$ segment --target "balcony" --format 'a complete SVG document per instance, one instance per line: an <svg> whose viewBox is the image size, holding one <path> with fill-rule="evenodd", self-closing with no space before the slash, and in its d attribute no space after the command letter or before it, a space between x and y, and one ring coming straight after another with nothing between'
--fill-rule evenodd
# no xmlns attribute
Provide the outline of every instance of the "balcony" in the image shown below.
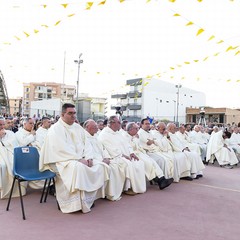
<svg viewBox="0 0 240 240"><path fill-rule="evenodd" d="M132 103L134 104L129 104L128 107L129 110L141 110L141 104L137 103Z"/></svg>
<svg viewBox="0 0 240 240"><path fill-rule="evenodd" d="M120 107L116 105L111 105L111 110L116 110L116 107ZM121 110L124 111L126 111L127 107L128 106L123 105L125 106L121 106Z"/></svg>
<svg viewBox="0 0 240 240"><path fill-rule="evenodd" d="M127 98L127 94L125 93L121 94L113 94L112 93L111 98L123 99L126 99Z"/></svg>
<svg viewBox="0 0 240 240"><path fill-rule="evenodd" d="M129 92L128 95L129 98L138 98L142 97L142 93L137 91L131 91L133 92Z"/></svg>
<svg viewBox="0 0 240 240"><path fill-rule="evenodd" d="M126 84L131 86L142 85L142 78L138 78L136 79L131 79L126 81Z"/></svg>

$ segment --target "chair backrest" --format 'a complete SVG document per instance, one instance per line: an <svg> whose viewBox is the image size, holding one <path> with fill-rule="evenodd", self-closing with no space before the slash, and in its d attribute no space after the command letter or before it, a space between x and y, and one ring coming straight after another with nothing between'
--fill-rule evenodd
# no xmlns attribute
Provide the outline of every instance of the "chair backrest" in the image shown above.
<svg viewBox="0 0 240 240"><path fill-rule="evenodd" d="M27 173L38 170L39 168L39 155L38 150L34 147L18 147L14 148L14 153L13 172L15 174L22 174Z"/></svg>

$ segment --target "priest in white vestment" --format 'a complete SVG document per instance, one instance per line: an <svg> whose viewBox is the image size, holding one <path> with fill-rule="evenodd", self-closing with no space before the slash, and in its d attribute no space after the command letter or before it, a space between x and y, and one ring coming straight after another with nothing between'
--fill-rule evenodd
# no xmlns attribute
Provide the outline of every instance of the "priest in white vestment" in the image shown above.
<svg viewBox="0 0 240 240"><path fill-rule="evenodd" d="M162 170L156 162L156 161L147 155L145 150L139 145L139 139L137 133L139 129L138 125L137 124L133 122L129 122L126 126L126 131L122 131L123 138L124 136L125 138L127 143L131 146L133 150L135 155L139 158L139 160L144 162L145 173L146 177L149 181L154 180L152 181L156 182L161 190L167 187L173 182L173 178L167 179L165 177Z"/></svg>
<svg viewBox="0 0 240 240"><path fill-rule="evenodd" d="M166 127L165 123L161 122L157 124L156 128L157 130L152 133L155 140L156 145L158 146L160 151L165 155L168 156L174 160L174 182L179 182L180 178L189 177L191 176L190 169L191 169L191 165L184 153L180 152L174 152L170 143L169 135L167 131L166 132Z"/></svg>
<svg viewBox="0 0 240 240"><path fill-rule="evenodd" d="M190 136L190 133L185 131L185 126L183 125L181 125L176 133L175 133L176 135L179 139L180 140L192 151L193 151L197 153L201 156L201 152L200 147L198 144L194 143L192 143L189 134Z"/></svg>
<svg viewBox="0 0 240 240"><path fill-rule="evenodd" d="M92 146L93 152L93 164L107 164L109 167L109 181L107 182L105 195L106 194L107 199L112 201L121 199L121 195L123 190L126 176L125 175L125 168L127 168L127 163L124 161L118 160L116 157L115 159L110 156L108 152L105 148L100 140L98 139L98 135L96 134L98 130L97 125L95 121L91 119L90 119L85 122L83 126L86 131L86 136Z"/></svg>
<svg viewBox="0 0 240 240"><path fill-rule="evenodd" d="M225 138L226 139L231 137L226 134L226 133L221 130L211 135L210 139L208 144L206 161L212 163L213 163L215 158L218 162L220 166L222 166L226 168L233 168L233 165L236 165L238 162L238 160L235 153L231 147L227 146Z"/></svg>
<svg viewBox="0 0 240 240"><path fill-rule="evenodd" d="M0 141L1 139L0 148L0 199L7 198L9 197L10 192L14 177L13 174L13 153L14 147L17 147L18 145L15 135L12 131L4 129L5 122L5 118L1 118L0 121ZM19 196L19 192L17 183L15 186L13 190L13 195L11 196L15 197ZM23 196L24 195L26 194L26 185L25 183L21 183L21 188Z"/></svg>
<svg viewBox="0 0 240 240"><path fill-rule="evenodd" d="M50 118L46 117L43 117L41 121L42 121L42 122L41 126L37 129L36 134L36 140L37 144L36 144L39 151L40 151L43 144L45 140L46 136L48 132L48 130L51 126L51 122Z"/></svg>
<svg viewBox="0 0 240 240"><path fill-rule="evenodd" d="M229 143L232 148L233 148L236 153L238 159L240 159L240 136L239 129L236 125L233 129L233 131L229 140Z"/></svg>
<svg viewBox="0 0 240 240"><path fill-rule="evenodd" d="M207 145L206 139L204 135L200 129L201 127L203 128L202 126L198 125L195 125L192 132L191 133L190 137L191 141L191 142L196 144L200 147L201 153L201 157L203 161L206 159Z"/></svg>
<svg viewBox="0 0 240 240"><path fill-rule="evenodd" d="M109 178L108 171L108 167L102 164L93 165L93 160L91 144L87 140L84 129L79 124L75 123L76 119L76 110L74 105L66 102L62 107L62 111L61 118L50 128L40 153L40 170L49 169L57 173L55 185L56 189L56 197L61 210L64 213L74 212L80 210L84 213L91 211L91 207L96 199L105 197L105 185Z"/></svg>
<svg viewBox="0 0 240 240"><path fill-rule="evenodd" d="M155 140L153 136L150 131L150 122L148 118L146 118L141 120L141 127L138 132L140 146L145 150L150 157L154 159L163 171L164 174L166 178L172 178L174 174L174 160L168 156L167 156L160 152L159 148L155 142Z"/></svg>
<svg viewBox="0 0 240 240"><path fill-rule="evenodd" d="M119 168L119 177L120 181L114 185L119 184L119 186L115 186L119 189L117 193L113 186L109 186L108 194L114 198L119 197L120 190L128 194L133 193L131 194L144 193L146 190L146 185L144 163L138 160L135 155L133 151L122 135L121 135L119 131L121 126L121 123L117 116L111 116L108 120L108 126L103 129L99 135L98 138L101 142L106 150L107 150L112 162ZM122 171L125 164L125 172Z"/></svg>
<svg viewBox="0 0 240 240"><path fill-rule="evenodd" d="M191 177L194 178L198 178L203 176L202 170L205 168L201 158L198 153L191 151L190 150L187 145L176 136L177 127L176 126L174 123L170 123L167 125L167 129L169 136L170 143L174 152L181 152L185 154L191 165L190 171L191 173Z"/></svg>
<svg viewBox="0 0 240 240"><path fill-rule="evenodd" d="M35 146L37 145L36 140L36 132L34 129L34 124L35 124L33 119L31 118L25 118L23 121L23 127L18 130L15 134L19 146Z"/></svg>

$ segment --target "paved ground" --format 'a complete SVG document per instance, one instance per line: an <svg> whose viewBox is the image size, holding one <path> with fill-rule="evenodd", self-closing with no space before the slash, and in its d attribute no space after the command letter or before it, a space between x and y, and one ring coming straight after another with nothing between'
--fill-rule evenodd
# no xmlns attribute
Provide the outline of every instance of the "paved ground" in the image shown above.
<svg viewBox="0 0 240 240"><path fill-rule="evenodd" d="M203 178L192 182L184 181L172 184L170 187L162 191L158 190L157 186L149 186L147 193L133 196L124 195L120 201L112 202L103 199L96 201L95 206L91 213L85 214L78 212L71 214L64 214L59 211L54 197L49 196L47 203L39 204L40 192L36 191L29 191L28 195L24 197L24 201L27 220L22 220L19 198L12 200L9 213L5 211L7 200L0 200L0 240L4 239L9 240L17 239L40 240L56 239L61 240L69 239L96 240L102 239L107 240L145 240L149 239L153 240L157 239L176 240L239 240L240 238L240 167L233 169L225 169L212 165L206 167Z"/></svg>

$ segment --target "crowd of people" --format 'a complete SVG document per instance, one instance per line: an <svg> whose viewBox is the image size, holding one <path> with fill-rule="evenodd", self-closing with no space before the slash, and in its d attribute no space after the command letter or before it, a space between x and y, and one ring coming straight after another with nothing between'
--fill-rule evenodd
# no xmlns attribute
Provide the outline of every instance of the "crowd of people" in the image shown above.
<svg viewBox="0 0 240 240"><path fill-rule="evenodd" d="M55 186L55 195L62 213L68 213L80 210L84 213L90 212L96 198L104 198L110 201L120 200L123 194L133 195L145 193L149 182L161 190L170 186L173 182L190 181L203 177L203 170L208 163L218 162L220 166L230 169L237 165L240 154L240 138L239 127L234 125L227 128L217 126L207 127L200 125L183 124L178 127L173 123L155 122L151 124L148 118L144 118L139 123L122 120L117 115L111 116L106 120L95 121L90 119L81 124L77 121L75 105L67 103L62 106L62 112L60 118L52 119L45 117L37 121L34 117L30 118L16 119L0 117L0 199L8 198L13 180L13 148L20 146L32 146L37 148L40 154L39 167L41 171L48 169L56 173ZM40 181L22 185L23 195L28 187L35 188L42 188L43 183ZM15 197L19 195L17 188L12 192Z"/></svg>

